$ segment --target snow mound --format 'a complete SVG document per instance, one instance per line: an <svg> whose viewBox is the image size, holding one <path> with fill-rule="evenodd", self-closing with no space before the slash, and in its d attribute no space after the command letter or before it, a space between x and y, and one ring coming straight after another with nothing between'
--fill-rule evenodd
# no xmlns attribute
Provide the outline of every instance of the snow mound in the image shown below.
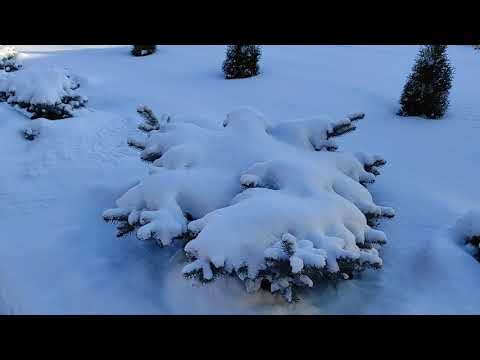
<svg viewBox="0 0 480 360"><path fill-rule="evenodd" d="M135 231L138 238L145 240L152 239L162 245L170 245L175 238L187 241L185 251L191 262L182 270L186 276L195 276L206 283L221 273L234 274L246 282L247 290L253 291L268 283L270 292L279 292L289 301L295 299L295 288L313 286L314 278L350 278L354 271L383 265L376 247L386 242L386 236L369 225L369 219L394 216L393 209L376 205L365 185L374 182L378 172L377 167L386 164L382 158L361 153L353 154L333 151L338 148L331 138L355 130L355 121L365 117L360 113L336 121L324 116L285 122L274 125L261 113L251 108L241 108L227 114L222 128L203 127L200 121L147 121L149 135L143 139L130 139L128 143L141 150L141 159L152 162L151 175L117 200L117 208L104 212L104 220L118 222L117 232L119 236ZM281 250L284 242L290 242L291 253ZM149 113L142 106L141 113Z"/></svg>
<svg viewBox="0 0 480 360"><path fill-rule="evenodd" d="M89 100L85 97L77 94L76 90L81 85L71 76L67 70L59 68L38 68L36 69L29 69L13 74L5 74L0 77L0 99L22 110L28 116L32 118L44 117L54 119L69 117L73 116L73 110L83 106Z"/></svg>
<svg viewBox="0 0 480 360"><path fill-rule="evenodd" d="M455 227L457 234L463 242L467 244L467 245L477 257L480 255L480 209L473 209L468 212L458 219Z"/></svg>
<svg viewBox="0 0 480 360"><path fill-rule="evenodd" d="M14 47L8 46L0 46L0 70L4 70L6 72L16 71L22 67L22 64L19 62L18 57L18 53Z"/></svg>

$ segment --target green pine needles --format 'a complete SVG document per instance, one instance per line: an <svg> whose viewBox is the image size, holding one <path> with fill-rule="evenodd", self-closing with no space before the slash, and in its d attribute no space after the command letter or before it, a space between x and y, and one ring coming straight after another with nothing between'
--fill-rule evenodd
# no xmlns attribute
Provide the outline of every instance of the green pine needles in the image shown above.
<svg viewBox="0 0 480 360"><path fill-rule="evenodd" d="M447 45L427 45L422 47L407 82L404 87L400 102L401 108L398 114L402 116L422 116L431 119L438 119L444 116L448 108L449 104L448 96L452 85L453 69L449 62L446 52Z"/></svg>
<svg viewBox="0 0 480 360"><path fill-rule="evenodd" d="M237 79L253 77L259 74L259 67L258 63L261 55L260 47L256 45L229 45L227 49L226 58L223 64L223 70L226 79Z"/></svg>

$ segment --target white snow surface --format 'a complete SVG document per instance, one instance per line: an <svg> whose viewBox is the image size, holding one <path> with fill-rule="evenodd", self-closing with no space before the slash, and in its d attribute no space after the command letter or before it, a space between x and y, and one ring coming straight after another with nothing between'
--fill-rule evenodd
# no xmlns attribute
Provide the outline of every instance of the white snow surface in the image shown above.
<svg viewBox="0 0 480 360"><path fill-rule="evenodd" d="M25 71L68 67L80 80L83 93L89 97L89 110L77 117L62 121L33 120L43 129L33 143L23 140L20 130L31 122L4 103L0 105L0 134L2 169L0 177L0 314L60 313L289 314L476 314L480 312L479 263L456 243L450 228L458 218L480 203L478 138L480 130L480 112L476 91L480 76L477 54L471 46L450 46L448 52L456 71L447 115L440 121L397 117L398 99L418 50L418 46L264 46L261 63L262 75L249 79L224 81L221 66L225 52L225 46L159 46L156 54L142 58L130 56L130 46L15 46L22 54ZM384 267L379 271L367 271L358 279L343 282L336 288L311 289L300 303L288 305L266 293L247 294L238 280L228 278L200 287L182 277L183 250L174 246L161 249L150 242L141 242L134 238L117 239L111 227L103 222L101 214L129 189L150 177L148 167L126 143L127 138L138 136L136 108L146 103L158 114L165 112L179 117L192 115L214 120L209 129L220 128L227 112L247 104L264 112L273 126L298 118L326 112L336 119L356 111L365 111L366 117L353 134L336 139L342 151L380 154L388 161L376 183L368 186L376 202L396 209L395 220L382 222L379 229L388 235L388 242L380 251ZM248 201L262 201L263 197L248 197L249 190L235 206ZM245 181L255 180L260 167L245 177ZM199 192L208 191L208 185L199 184ZM185 158L185 163L202 160L198 158ZM267 189L251 189L257 192L268 193ZM294 267L301 264L294 258Z"/></svg>

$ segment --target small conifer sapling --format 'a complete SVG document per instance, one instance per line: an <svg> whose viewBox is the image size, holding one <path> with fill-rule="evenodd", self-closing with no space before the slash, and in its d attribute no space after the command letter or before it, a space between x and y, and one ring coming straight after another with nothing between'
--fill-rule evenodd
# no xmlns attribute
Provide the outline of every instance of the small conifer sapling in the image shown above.
<svg viewBox="0 0 480 360"><path fill-rule="evenodd" d="M259 64L258 64L261 54L260 47L256 45L229 45L227 49L226 58L223 64L223 70L226 79L237 79L253 77L259 74Z"/></svg>
<svg viewBox="0 0 480 360"><path fill-rule="evenodd" d="M133 45L132 51L132 55L137 56L146 56L152 54L156 52L156 45Z"/></svg>
<svg viewBox="0 0 480 360"><path fill-rule="evenodd" d="M442 117L448 109L449 103L448 96L452 85L453 69L449 62L446 52L447 45L427 45L422 47L417 57L416 62L408 79L404 87L400 102L401 108L398 114L402 116L422 116L432 119L438 119Z"/></svg>

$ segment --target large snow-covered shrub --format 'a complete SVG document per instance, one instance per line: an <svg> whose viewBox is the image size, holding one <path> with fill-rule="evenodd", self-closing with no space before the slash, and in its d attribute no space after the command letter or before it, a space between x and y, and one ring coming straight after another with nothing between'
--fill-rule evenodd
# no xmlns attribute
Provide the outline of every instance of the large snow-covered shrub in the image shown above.
<svg viewBox="0 0 480 360"><path fill-rule="evenodd" d="M18 59L18 53L14 47L0 45L0 70L4 70L6 72L11 72L19 70L22 66Z"/></svg>
<svg viewBox="0 0 480 360"><path fill-rule="evenodd" d="M376 247L386 242L384 233L370 227L375 218L394 216L393 209L376 205L365 185L374 182L378 167L386 163L381 157L358 153L335 152L337 147L332 138L355 129L354 121L364 118L361 112L336 121L324 116L271 124L265 116L250 108L238 109L228 114L222 126L215 127L198 119L185 117L163 116L158 120L148 108L143 107L138 110L148 122L141 130L149 132L146 138L129 140L130 145L142 150L141 159L152 162L151 174L117 200L116 208L105 211L103 217L107 221L117 222L117 236L135 232L138 238L146 240L150 239L165 247L177 239L186 241L185 252L190 262L184 269L185 276L193 276L206 283L221 274L236 275L245 282L248 291L255 291L261 287L281 294L289 301L295 299L295 289L311 286L320 279L350 278L354 272L370 267L378 268L383 264Z"/></svg>
<svg viewBox="0 0 480 360"><path fill-rule="evenodd" d="M457 233L461 239L467 246L472 252L479 261L480 259L480 209L475 209L468 212L457 221L456 226Z"/></svg>
<svg viewBox="0 0 480 360"><path fill-rule="evenodd" d="M38 69L29 69L13 74L5 74L0 77L0 101L5 101L19 110L32 119L41 118L45 118L53 120L72 117L74 110L84 106L88 99L84 96L79 95L76 90L81 86L65 69L49 68L42 68Z"/></svg>

